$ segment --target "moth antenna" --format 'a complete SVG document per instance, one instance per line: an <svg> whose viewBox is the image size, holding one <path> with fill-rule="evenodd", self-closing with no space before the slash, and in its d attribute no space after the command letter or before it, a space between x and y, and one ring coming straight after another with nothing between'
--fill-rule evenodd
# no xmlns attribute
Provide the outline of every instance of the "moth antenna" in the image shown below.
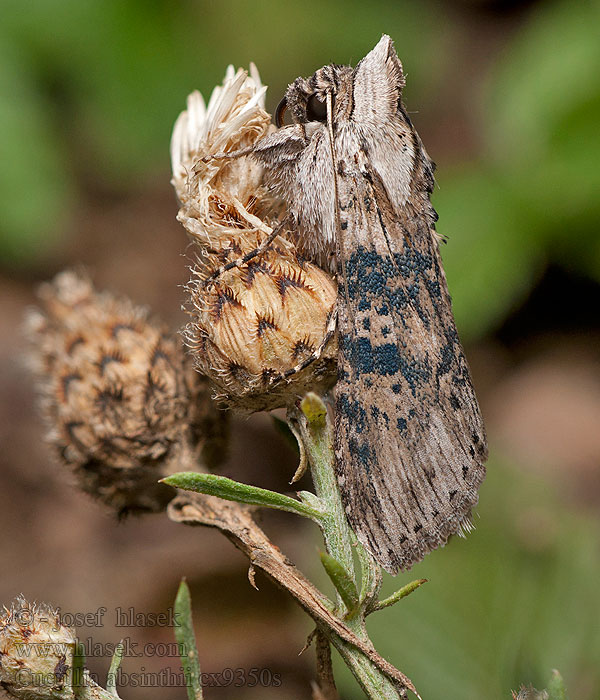
<svg viewBox="0 0 600 700"><path fill-rule="evenodd" d="M337 175L337 163L335 155L333 125L333 99L332 92L328 91L326 96L327 102L327 129L329 137L332 164L334 192L336 205L335 209L336 225L336 234L339 235L340 227L339 207Z"/></svg>
<svg viewBox="0 0 600 700"><path fill-rule="evenodd" d="M336 249L337 263L341 261L342 273L341 273L344 280L344 291L346 304L346 308L351 315L352 313L352 307L349 300L347 287L346 283L345 256L341 254L342 239L341 230L339 208L338 182L337 179L337 161L335 155L333 124L333 97L331 91L327 91L327 129L330 145L332 164L334 195L335 199Z"/></svg>

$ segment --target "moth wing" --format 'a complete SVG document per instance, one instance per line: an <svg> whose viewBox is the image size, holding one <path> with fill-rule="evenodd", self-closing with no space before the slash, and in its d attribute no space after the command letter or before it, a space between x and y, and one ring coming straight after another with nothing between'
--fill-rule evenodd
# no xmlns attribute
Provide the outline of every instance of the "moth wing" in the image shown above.
<svg viewBox="0 0 600 700"><path fill-rule="evenodd" d="M465 356L457 335L436 236L425 216L395 211L376 172L342 176L339 180L342 244L339 256L338 324L340 342L338 380L335 390L336 420L336 468L347 515L358 537L384 568L393 573L410 568L431 550L445 543L450 535L470 527L469 515L478 498L477 491L485 475L486 442L483 424Z"/></svg>
<svg viewBox="0 0 600 700"><path fill-rule="evenodd" d="M355 121L365 123L374 120L378 125L385 124L386 120L396 114L398 105L398 94L405 85L405 81L401 62L394 48L392 39L387 35L383 35L377 45L359 62L354 70L353 109L353 117Z"/></svg>
<svg viewBox="0 0 600 700"><path fill-rule="evenodd" d="M403 110L401 103L401 95L405 82L402 66L390 37L384 34L378 43L358 64L354 70L352 81L352 124L357 126L357 142L363 151L367 151L370 166L384 183L391 205L397 209L403 206L410 197L413 183L413 165L420 156L421 146L406 114L399 118L399 110Z"/></svg>

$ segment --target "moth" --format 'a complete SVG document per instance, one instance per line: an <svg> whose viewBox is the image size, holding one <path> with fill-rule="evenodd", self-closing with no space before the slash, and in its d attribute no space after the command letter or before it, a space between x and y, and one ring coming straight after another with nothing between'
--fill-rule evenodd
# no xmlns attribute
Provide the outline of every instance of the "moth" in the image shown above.
<svg viewBox="0 0 600 700"><path fill-rule="evenodd" d="M279 129L256 143L252 154L264 167L266 182L281 196L292 218L300 249L311 259L331 267L338 279L337 315L339 345L338 378L334 391L336 472L347 517L361 543L389 573L406 570L455 533L470 531L470 514L478 499L478 489L484 478L487 453L485 431L466 360L455 325L435 227L437 216L430 202L434 167L402 103L403 69L389 36L384 35L374 49L354 67L327 64L308 79L298 78L288 88L276 115ZM293 124L281 126L284 110L290 113Z"/></svg>

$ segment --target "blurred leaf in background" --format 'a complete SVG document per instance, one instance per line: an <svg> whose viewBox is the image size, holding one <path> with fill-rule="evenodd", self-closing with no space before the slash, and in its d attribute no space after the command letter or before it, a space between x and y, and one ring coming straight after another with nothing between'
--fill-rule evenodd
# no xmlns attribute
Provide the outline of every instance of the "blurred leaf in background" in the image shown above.
<svg viewBox="0 0 600 700"><path fill-rule="evenodd" d="M597 125L600 114L600 3L596 0L579 3L564 1L537 4L514 40L510 43L488 77L483 107L484 151L481 160L451 172L440 172L434 202L441 215L439 229L451 239L443 252L459 327L465 338L477 338L496 328L525 297L548 261L600 281L600 237L597 232L600 218L600 130Z"/></svg>
<svg viewBox="0 0 600 700"><path fill-rule="evenodd" d="M18 47L5 40L0 29L0 163L0 256L7 259L26 259L30 256L44 252L52 245L52 239L67 222L69 209L73 201L75 185L65 161L66 155L48 118L46 104L36 88L29 59Z"/></svg>

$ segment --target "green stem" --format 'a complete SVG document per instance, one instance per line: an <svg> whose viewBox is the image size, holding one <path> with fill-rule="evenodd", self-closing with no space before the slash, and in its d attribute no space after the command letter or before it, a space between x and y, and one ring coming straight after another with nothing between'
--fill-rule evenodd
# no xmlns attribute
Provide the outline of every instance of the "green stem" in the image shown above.
<svg viewBox="0 0 600 700"><path fill-rule="evenodd" d="M333 466L333 438L331 422L328 420L326 408L321 399L315 394L309 393L303 400L301 406L302 412L294 415L300 430L300 434L308 455L313 483L317 497L323 503L325 511L320 522L327 552L344 566L348 573L355 579L352 545L353 534L348 524L344 511Z"/></svg>
<svg viewBox="0 0 600 700"><path fill-rule="evenodd" d="M329 638L363 690L369 700L400 700L406 697L394 683L378 669L363 655L348 643L333 635Z"/></svg>
<svg viewBox="0 0 600 700"><path fill-rule="evenodd" d="M326 510L319 521L323 534L326 549L329 555L342 565L358 590L353 554L353 544L357 548L362 571L361 601L362 605L358 614L344 621L348 627L363 641L371 645L364 621L367 606L379 590L380 576L378 568L356 540L346 518L334 468L333 431L324 403L315 393L308 393L301 403L301 410L293 409L288 417L294 428L294 432L299 434L307 453L316 494ZM321 630L336 648L370 700L397 700L403 697L402 690L368 659L362 652L326 629ZM338 613L341 617L348 611L338 592Z"/></svg>

